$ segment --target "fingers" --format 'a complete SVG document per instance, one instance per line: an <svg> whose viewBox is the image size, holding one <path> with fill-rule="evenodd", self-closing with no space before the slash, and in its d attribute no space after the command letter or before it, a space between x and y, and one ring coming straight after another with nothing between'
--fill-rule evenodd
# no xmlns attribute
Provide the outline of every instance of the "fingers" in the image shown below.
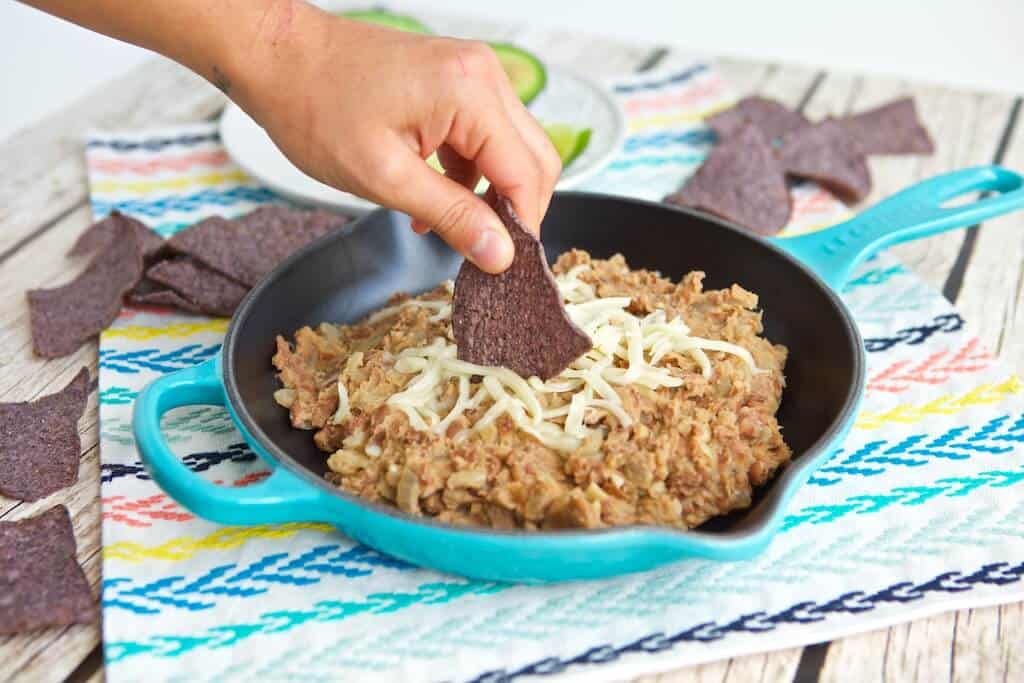
<svg viewBox="0 0 1024 683"><path fill-rule="evenodd" d="M549 206L553 192L561 174L562 166L559 156L543 127L521 102L510 87L503 99L510 119L534 157L539 168L539 196L540 200L539 217L542 220Z"/></svg>
<svg viewBox="0 0 1024 683"><path fill-rule="evenodd" d="M444 171L444 176L474 192L476 187L480 180L480 173L474 163L463 158L446 145L442 145L436 152L437 157ZM431 226L421 221L413 219L411 228L418 234L424 234L430 231Z"/></svg>
<svg viewBox="0 0 1024 683"><path fill-rule="evenodd" d="M463 100L448 136L447 143L459 156L474 163L476 168L498 193L510 199L520 219L538 235L542 206L546 206L547 198L542 200L541 168L497 94L492 91L474 89Z"/></svg>
<svg viewBox="0 0 1024 683"><path fill-rule="evenodd" d="M388 160L377 184L382 189L377 201L410 215L419 226L426 225L456 250L486 272L500 273L510 265L514 254L512 242L499 218L484 200L462 185L436 172L406 146L396 143L386 156Z"/></svg>

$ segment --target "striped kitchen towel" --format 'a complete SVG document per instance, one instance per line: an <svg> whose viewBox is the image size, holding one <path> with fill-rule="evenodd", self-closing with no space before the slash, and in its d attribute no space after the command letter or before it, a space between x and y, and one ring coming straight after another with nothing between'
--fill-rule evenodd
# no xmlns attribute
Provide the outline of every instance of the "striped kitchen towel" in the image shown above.
<svg viewBox="0 0 1024 683"><path fill-rule="evenodd" d="M843 294L858 321L868 349L869 383L861 414L848 441L793 499L783 530L764 554L745 562L686 561L637 576L576 584L526 587L467 580L421 570L359 545L320 523L230 528L202 521L174 503L146 476L129 429L133 399L149 381L216 355L228 322L149 308L126 308L100 341L100 386L103 534L103 629L108 681L384 680L407 681L616 680L727 657L815 642L956 608L1012 601L1024 598L1024 402L1019 379L982 346L949 302L884 253L861 267ZM138 132L95 133L86 147L96 217L118 208L167 235L210 214L234 216L278 198L239 171L224 152L213 123ZM674 189L700 162L714 141L701 120L736 97L710 64L677 64L612 84L629 118L630 134L620 155L590 183L590 189L655 199ZM163 421L169 440L191 470L229 486L248 486L268 474L220 408L201 406L173 410ZM790 233L839 221L846 210L823 190L809 183L795 189L796 215Z"/></svg>

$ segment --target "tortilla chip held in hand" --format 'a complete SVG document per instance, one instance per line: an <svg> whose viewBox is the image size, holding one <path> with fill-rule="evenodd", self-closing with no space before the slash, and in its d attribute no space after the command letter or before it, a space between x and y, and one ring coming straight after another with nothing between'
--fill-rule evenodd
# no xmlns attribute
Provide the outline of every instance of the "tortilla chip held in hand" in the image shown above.
<svg viewBox="0 0 1024 683"><path fill-rule="evenodd" d="M460 360L480 365L506 367L525 378L536 376L544 381L558 374L593 345L589 337L570 320L565 310L561 293L547 263L542 243L521 223L508 199L498 196L494 208L508 230L515 248L515 255L511 266L503 273L496 275L486 273L467 260L462 265L455 282L452 312L452 327Z"/></svg>

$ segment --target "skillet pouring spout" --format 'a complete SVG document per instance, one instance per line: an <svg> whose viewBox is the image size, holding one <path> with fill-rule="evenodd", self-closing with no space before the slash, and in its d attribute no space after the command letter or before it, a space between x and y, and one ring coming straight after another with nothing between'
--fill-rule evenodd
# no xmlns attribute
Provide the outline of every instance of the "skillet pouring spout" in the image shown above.
<svg viewBox="0 0 1024 683"><path fill-rule="evenodd" d="M840 290L858 264L883 248L953 229L965 228L1024 207L1024 177L1012 171L992 164L960 170L931 178L899 192L843 223L827 229L805 235L769 240L794 255L813 270L834 289ZM950 205L951 201L980 192L977 199L964 204Z"/></svg>

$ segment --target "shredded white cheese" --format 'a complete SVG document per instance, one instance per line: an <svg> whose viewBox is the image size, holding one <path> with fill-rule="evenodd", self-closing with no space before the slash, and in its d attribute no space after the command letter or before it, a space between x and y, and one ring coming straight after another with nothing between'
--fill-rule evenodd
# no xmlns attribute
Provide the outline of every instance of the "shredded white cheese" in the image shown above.
<svg viewBox="0 0 1024 683"><path fill-rule="evenodd" d="M573 451L595 432L588 424L599 423L607 415L624 427L633 423L614 386L638 384L652 389L681 386L682 379L658 364L669 354L688 354L698 365L706 378L713 374L706 350L735 354L747 364L752 372L759 372L749 351L735 344L691 336L689 328L681 318L668 319L663 309L641 317L628 313L629 297L598 297L593 287L577 277L590 266L584 263L556 278L570 319L590 336L594 347L557 376L543 383L537 376L525 380L506 368L484 367L459 360L452 336L435 338L429 345L407 349L396 355L395 370L411 376L403 391L389 397L388 404L402 411L415 429L445 435L459 417L488 403L487 408L474 424L451 436L458 442L494 423L502 414L510 417L517 427L555 450ZM395 315L405 306L418 306L433 312L430 321L451 320L451 301L410 300L381 310L369 318L371 324ZM337 422L349 416L348 397L343 382L339 381L339 408L333 420ZM544 410L540 395L570 393L564 406ZM457 387L456 399L443 406L440 400L454 379ZM353 354L348 363L362 364L362 354ZM480 375L483 381L473 384L469 378ZM445 284L450 294L452 287L450 282Z"/></svg>

